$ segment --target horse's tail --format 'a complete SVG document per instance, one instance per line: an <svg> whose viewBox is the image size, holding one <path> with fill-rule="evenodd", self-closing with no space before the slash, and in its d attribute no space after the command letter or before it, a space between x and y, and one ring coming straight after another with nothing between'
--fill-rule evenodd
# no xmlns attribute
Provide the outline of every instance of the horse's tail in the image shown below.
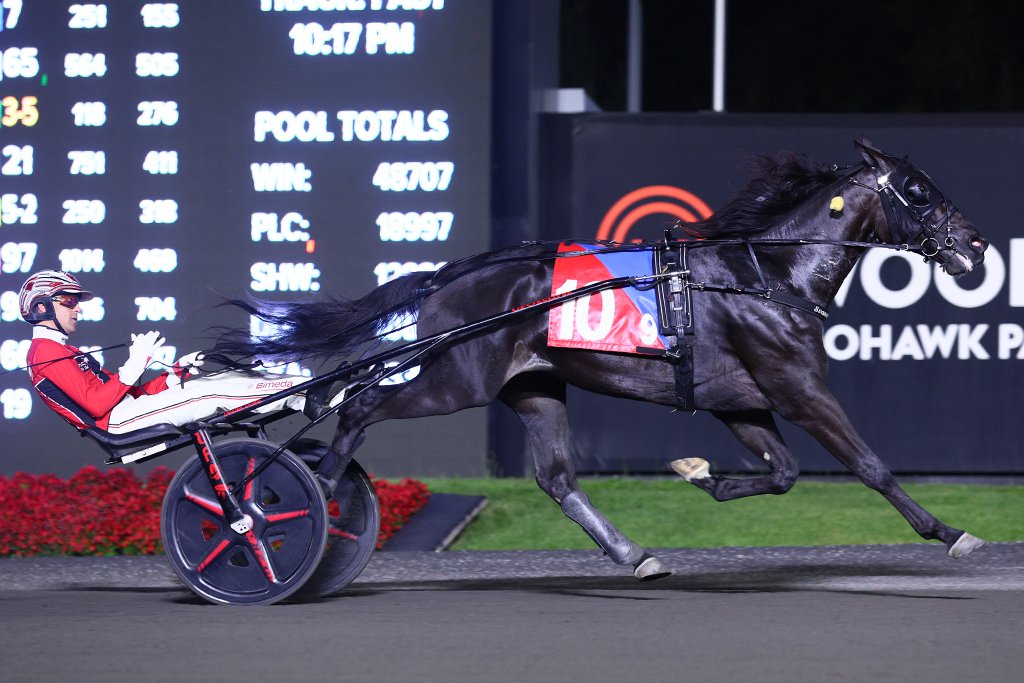
<svg viewBox="0 0 1024 683"><path fill-rule="evenodd" d="M249 329L221 328L215 330L216 338L207 355L234 366L240 359L256 358L289 361L342 355L380 338L389 325L416 312L426 292L425 285L434 273L424 272L405 275L378 287L360 299L329 298L319 301L304 303L290 303L259 300L249 301L230 299L223 303L240 308L265 324L265 332L255 333Z"/></svg>

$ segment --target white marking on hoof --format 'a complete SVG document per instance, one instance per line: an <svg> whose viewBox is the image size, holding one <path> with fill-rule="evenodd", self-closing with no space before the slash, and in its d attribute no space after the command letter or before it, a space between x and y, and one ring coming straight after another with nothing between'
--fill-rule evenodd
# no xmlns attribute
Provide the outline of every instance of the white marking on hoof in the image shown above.
<svg viewBox="0 0 1024 683"><path fill-rule="evenodd" d="M948 549L948 556L954 559L958 559L985 545L987 542L966 532Z"/></svg>
<svg viewBox="0 0 1024 683"><path fill-rule="evenodd" d="M701 479L709 476L709 462L702 458L686 458L672 461L669 466L685 480L689 482L695 479Z"/></svg>
<svg viewBox="0 0 1024 683"><path fill-rule="evenodd" d="M639 563L634 570L634 577L639 580L643 581L647 581L656 579L671 575L672 571L665 566L656 558L652 556Z"/></svg>

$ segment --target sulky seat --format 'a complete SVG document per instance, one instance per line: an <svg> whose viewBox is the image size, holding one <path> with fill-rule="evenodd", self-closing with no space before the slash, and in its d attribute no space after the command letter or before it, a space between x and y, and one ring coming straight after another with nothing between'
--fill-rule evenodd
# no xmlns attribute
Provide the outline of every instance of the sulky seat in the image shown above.
<svg viewBox="0 0 1024 683"><path fill-rule="evenodd" d="M115 434L93 427L87 427L80 430L81 435L89 437L101 446L108 455L107 464L139 462L191 443L191 435L180 428L170 424L159 424L125 433Z"/></svg>

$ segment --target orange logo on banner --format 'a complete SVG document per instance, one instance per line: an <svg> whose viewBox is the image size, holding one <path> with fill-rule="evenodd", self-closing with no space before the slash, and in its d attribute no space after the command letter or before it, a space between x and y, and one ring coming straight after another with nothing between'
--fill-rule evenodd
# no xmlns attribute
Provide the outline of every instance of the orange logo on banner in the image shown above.
<svg viewBox="0 0 1024 683"><path fill-rule="evenodd" d="M650 185L630 192L617 201L606 214L602 220L596 236L600 240L610 240L624 243L629 232L640 219L653 214L666 214L687 222L693 222L709 218L713 213L706 203L694 194L684 189L668 185Z"/></svg>

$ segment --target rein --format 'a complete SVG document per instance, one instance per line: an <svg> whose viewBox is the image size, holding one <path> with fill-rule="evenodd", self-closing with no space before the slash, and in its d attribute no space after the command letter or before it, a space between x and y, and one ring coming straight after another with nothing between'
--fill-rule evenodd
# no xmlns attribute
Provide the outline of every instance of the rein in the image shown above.
<svg viewBox="0 0 1024 683"><path fill-rule="evenodd" d="M921 246L907 243L894 244L872 241L833 240L808 238L702 238L700 239L667 239L663 242L652 242L633 245L611 242L607 242L607 248L582 250L574 252L561 252L544 258L530 257L522 257L493 262L496 264L511 261L532 261L574 257L624 251L643 251L660 246L672 247L685 245L689 248L720 246L742 246L747 245L786 246L826 245L859 248L879 248L899 251L918 252L927 257ZM556 245L566 240L558 241L525 243L531 245Z"/></svg>
<svg viewBox="0 0 1024 683"><path fill-rule="evenodd" d="M522 255L497 259L445 278L431 279L413 296L368 319L357 322L345 329L331 334L332 339L344 337L363 326L392 316L466 275L496 266L520 262L534 262L614 252L635 252L649 250L660 246L695 248L744 245L773 246L827 245L857 248L881 248L899 251L922 252L918 245L859 241L804 238L781 239L777 238L709 238L689 240L666 239L665 242L635 245L612 242L602 242L607 247L573 252L552 253L546 256ZM814 302L771 289L766 284L755 255L753 260L761 282L761 289L735 284L721 284L702 282L687 282L686 287L700 291L716 291L755 295L810 313L824 320L828 318L828 312ZM523 246L555 247L565 240L538 240L523 242ZM404 324L372 337L378 341L389 335L412 326L415 322ZM551 300L544 299L511 309L515 311ZM469 258L453 261L444 268L458 264ZM635 285L642 289L649 285Z"/></svg>
<svg viewBox="0 0 1024 683"><path fill-rule="evenodd" d="M823 245L865 249L887 249L920 253L926 261L946 249L952 249L951 220L956 210L935 183L907 160L889 156L898 163L890 173L880 175L877 168L863 164L855 166L832 165L833 171L852 169L843 180L843 185L855 185L879 194L891 235L899 239L899 243L808 238L745 238L737 237L715 238L672 239L667 229L664 242L634 245L611 242L600 242L603 248L569 252L509 256L492 260L446 276L444 272L471 261L472 256L452 261L428 279L414 295L369 318L355 322L347 328L332 334L331 338L346 337L367 325L376 324L400 312L412 309L418 302L464 276L491 267L519 262L534 262L622 251L643 251L662 246L666 248L678 247L683 249L741 245L747 247L761 287L688 281L690 273L687 269L685 287L702 291L714 291L754 295L807 312L823 320L829 316L823 307L811 301L769 288L753 248L757 246L788 246ZM860 182L855 176L866 167L875 174L877 188ZM907 227L917 222L924 238L920 244L913 244ZM416 323L412 322L366 338L367 342L380 339ZM928 219L938 207L945 207L946 214L943 220L929 224ZM536 241L523 242L522 246L554 247L562 241ZM944 226L948 234L941 247L934 235Z"/></svg>
<svg viewBox="0 0 1024 683"><path fill-rule="evenodd" d="M0 377L15 371L26 370L36 367L43 366L71 359L75 359L80 357L89 355L93 352L100 352L120 348L126 348L130 346L129 342L117 344L92 350L88 352L82 352L53 359L25 365L13 368L0 372Z"/></svg>
<svg viewBox="0 0 1024 683"><path fill-rule="evenodd" d="M824 307L810 300L770 288L754 250L754 246L780 246L825 245L858 248L882 248L900 251L920 252L925 255L921 247L905 243L901 244L842 240L813 239L809 238L789 239L765 238L761 239L719 238L692 240L679 240L669 239L667 230L664 248L678 248L684 251L691 248L718 246L746 246L761 287L753 287L731 283L727 284L690 281L691 270L685 269L679 272L683 279L682 286L690 290L722 292L757 296L813 315L822 320L827 320L830 314ZM553 258L567 258L621 251L640 251L661 247L624 245L620 246L611 242L607 249L591 249L553 254Z"/></svg>

